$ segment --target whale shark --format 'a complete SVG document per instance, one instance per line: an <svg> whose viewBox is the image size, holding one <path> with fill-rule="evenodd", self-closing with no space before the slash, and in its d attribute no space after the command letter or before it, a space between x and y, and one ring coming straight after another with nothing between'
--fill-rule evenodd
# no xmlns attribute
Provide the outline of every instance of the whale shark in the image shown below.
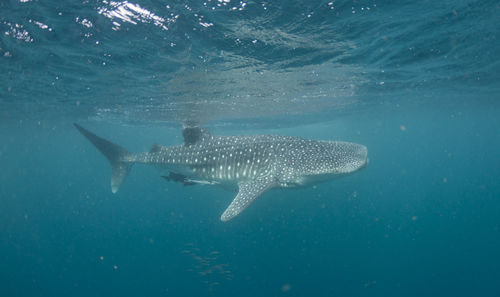
<svg viewBox="0 0 500 297"><path fill-rule="evenodd" d="M189 185L203 184L224 186L239 189L236 196L221 216L221 221L227 221L237 216L259 197L272 188L289 188L311 185L363 169L368 163L368 151L364 145L348 142L315 140L289 136L271 135L221 136L213 135L203 128L196 125L185 124L182 131L185 143L175 146L165 146L154 144L149 152L133 153L114 143L98 136L76 123L74 125L108 160L111 166L111 191L116 193L134 164L149 164L170 172L169 176L161 176L165 179Z"/></svg>

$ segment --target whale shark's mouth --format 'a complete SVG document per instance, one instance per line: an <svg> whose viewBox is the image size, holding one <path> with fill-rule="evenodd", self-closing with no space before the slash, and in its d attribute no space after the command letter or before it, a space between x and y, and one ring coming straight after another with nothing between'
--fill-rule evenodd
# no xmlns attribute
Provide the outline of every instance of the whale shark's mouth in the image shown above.
<svg viewBox="0 0 500 297"><path fill-rule="evenodd" d="M358 161L353 163L352 166L353 171L358 170L365 168L368 164L369 160L368 155L368 151L366 146L356 144L358 147L356 152L355 155Z"/></svg>
<svg viewBox="0 0 500 297"><path fill-rule="evenodd" d="M364 153L365 155L364 162L360 168L361 169L362 169L368 166L369 163L369 159L367 155L368 153L366 148L365 146Z"/></svg>

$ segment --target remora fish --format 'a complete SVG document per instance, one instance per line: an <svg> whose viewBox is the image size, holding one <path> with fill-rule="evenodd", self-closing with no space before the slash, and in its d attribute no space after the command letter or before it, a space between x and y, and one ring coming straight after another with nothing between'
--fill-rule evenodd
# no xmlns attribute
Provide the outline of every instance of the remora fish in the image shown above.
<svg viewBox="0 0 500 297"><path fill-rule="evenodd" d="M355 143L332 141L319 141L287 136L269 135L239 136L215 136L197 126L187 126L183 128L184 144L166 147L155 144L149 152L134 154L115 144L96 135L77 124L73 125L109 160L112 169L111 186L112 192L116 193L135 163L149 164L162 167L170 171L171 175L165 178L181 182L187 185L195 183L206 184L237 185L239 189L238 193L221 217L221 221L227 221L238 215L255 200L271 188L304 186L356 171L366 166L368 160L366 147Z"/></svg>

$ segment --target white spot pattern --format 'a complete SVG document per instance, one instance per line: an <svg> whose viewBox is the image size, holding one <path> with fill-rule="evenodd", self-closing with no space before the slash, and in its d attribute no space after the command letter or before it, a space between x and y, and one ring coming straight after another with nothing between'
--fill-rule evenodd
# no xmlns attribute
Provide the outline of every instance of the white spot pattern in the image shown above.
<svg viewBox="0 0 500 297"><path fill-rule="evenodd" d="M269 185L274 186L288 187L306 184L313 177L323 178L338 174L346 174L357 170L365 166L367 161L367 149L362 145L345 142L318 141L286 136L258 135L254 136L210 137L190 146L185 145L169 147L159 146L151 153L145 153L134 156L134 162L154 164L174 171L186 168L198 179L216 182L228 181L238 183L240 190L238 195L223 216L222 220L227 220L235 216L266 190Z"/></svg>

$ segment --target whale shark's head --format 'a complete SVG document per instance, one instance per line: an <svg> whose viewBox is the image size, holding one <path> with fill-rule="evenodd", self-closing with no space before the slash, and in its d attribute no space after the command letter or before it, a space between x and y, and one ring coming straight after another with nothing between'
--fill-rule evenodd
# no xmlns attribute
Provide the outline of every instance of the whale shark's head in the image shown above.
<svg viewBox="0 0 500 297"><path fill-rule="evenodd" d="M344 142L331 142L331 151L329 155L330 158L326 158L325 162L329 171L335 174L345 174L353 172L361 169L365 167L368 163L368 151L366 146L354 143Z"/></svg>
<svg viewBox="0 0 500 297"><path fill-rule="evenodd" d="M368 162L368 153L367 148L363 145L348 142L326 141L306 142L292 149L285 157L285 166L282 172L282 179L285 183L303 185L307 184L313 181L324 180L332 178L333 176L347 174L364 168Z"/></svg>

